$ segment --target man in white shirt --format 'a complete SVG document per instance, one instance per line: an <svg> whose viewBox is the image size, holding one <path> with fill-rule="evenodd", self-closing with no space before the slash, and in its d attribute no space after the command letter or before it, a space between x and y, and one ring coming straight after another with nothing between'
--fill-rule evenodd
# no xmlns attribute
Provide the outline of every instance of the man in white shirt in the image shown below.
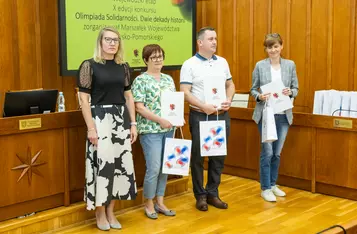
<svg viewBox="0 0 357 234"><path fill-rule="evenodd" d="M221 209L227 209L228 205L219 198L218 188L221 180L221 175L224 165L224 160L226 155L209 157L208 170L208 179L205 189L203 186L203 165L204 157L201 157L200 148L200 140L199 121L206 121L207 115L209 120L216 120L218 115L219 120L225 120L226 124L226 132L228 137L230 130L230 118L228 113L235 90L235 88L227 61L222 57L215 55L217 44L217 35L214 28L206 27L199 30L197 34L197 42L199 51L192 57L185 61L181 69L180 80L180 88L185 94L185 99L190 105L190 111L189 122L192 139L191 164L191 169L193 189L196 200L196 208L201 211L207 211L209 204ZM222 102L220 107L205 102L206 99L204 89L204 84L212 81L213 78L215 82L224 82L223 86L226 90L226 101Z"/></svg>

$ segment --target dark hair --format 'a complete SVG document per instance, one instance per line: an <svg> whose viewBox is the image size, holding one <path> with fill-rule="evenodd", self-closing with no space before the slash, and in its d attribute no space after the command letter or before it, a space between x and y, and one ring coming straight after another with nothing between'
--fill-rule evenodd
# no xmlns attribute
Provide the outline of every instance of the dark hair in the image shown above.
<svg viewBox="0 0 357 234"><path fill-rule="evenodd" d="M206 31L214 31L216 30L212 27L204 27L200 29L197 34L197 39L203 39L202 37Z"/></svg>
<svg viewBox="0 0 357 234"><path fill-rule="evenodd" d="M275 33L270 33L272 34L267 34L265 37L264 44L263 44L265 48L270 47L272 47L274 44L279 43L281 45L283 45L283 41L280 35L281 34Z"/></svg>
<svg viewBox="0 0 357 234"><path fill-rule="evenodd" d="M152 54L157 52L158 53L162 52L163 59L165 59L165 51L157 44L149 44L144 47L142 53L142 58L145 64L149 59L149 58Z"/></svg>

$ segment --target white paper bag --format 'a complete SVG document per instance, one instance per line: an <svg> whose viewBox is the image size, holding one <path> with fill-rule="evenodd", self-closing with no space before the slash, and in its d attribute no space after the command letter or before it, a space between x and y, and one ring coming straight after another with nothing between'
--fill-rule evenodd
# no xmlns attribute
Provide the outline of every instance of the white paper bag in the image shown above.
<svg viewBox="0 0 357 234"><path fill-rule="evenodd" d="M226 101L226 91L225 84L226 84L225 80L219 77L210 77L204 80L204 92L205 102L211 104L215 105L219 110L221 107L221 103Z"/></svg>
<svg viewBox="0 0 357 234"><path fill-rule="evenodd" d="M268 143L276 141L278 139L277 134L275 121L274 112L273 108L266 102L266 103L263 110L262 121L262 143Z"/></svg>
<svg viewBox="0 0 357 234"><path fill-rule="evenodd" d="M184 94L183 92L179 92L163 91L161 94L161 117L167 120L174 126L183 126L184 124Z"/></svg>
<svg viewBox="0 0 357 234"><path fill-rule="evenodd" d="M336 90L331 90L330 93L330 97L332 101L331 102L331 109L330 116L341 116L341 111L340 111L342 108L342 101L341 92Z"/></svg>
<svg viewBox="0 0 357 234"><path fill-rule="evenodd" d="M350 96L351 96L350 112L350 117L353 118L357 118L357 92L351 92Z"/></svg>
<svg viewBox="0 0 357 234"><path fill-rule="evenodd" d="M323 97L323 108L322 113L323 115L327 115L329 116L331 115L332 103L331 90L327 90L329 91L324 92Z"/></svg>
<svg viewBox="0 0 357 234"><path fill-rule="evenodd" d="M321 115L324 113L322 112L323 110L324 96L325 90L318 90L320 91L315 91L314 98L313 114L320 115Z"/></svg>
<svg viewBox="0 0 357 234"><path fill-rule="evenodd" d="M341 93L342 101L342 107L341 116L345 117L349 117L350 115L351 98L351 93L346 91L342 92L339 93Z"/></svg>
<svg viewBox="0 0 357 234"><path fill-rule="evenodd" d="M171 138L166 138L165 143L164 155L162 169L162 173L165 174L187 176L189 175L189 171L191 152L192 141L191 140Z"/></svg>
<svg viewBox="0 0 357 234"><path fill-rule="evenodd" d="M215 121L201 121L199 122L200 126L200 140L201 156L220 156L227 155L227 146L226 129L226 125L224 120L218 121L219 120Z"/></svg>

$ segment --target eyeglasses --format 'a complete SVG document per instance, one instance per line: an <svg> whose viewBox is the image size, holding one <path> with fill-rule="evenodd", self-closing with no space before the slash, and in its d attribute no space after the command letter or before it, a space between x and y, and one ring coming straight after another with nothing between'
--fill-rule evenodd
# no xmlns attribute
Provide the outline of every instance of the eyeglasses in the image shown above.
<svg viewBox="0 0 357 234"><path fill-rule="evenodd" d="M120 38L116 38L104 37L105 42L109 44L112 44L110 43L114 42L114 44L119 44L120 40Z"/></svg>
<svg viewBox="0 0 357 234"><path fill-rule="evenodd" d="M160 61L164 60L163 56L160 56L156 57L149 57L150 60L154 62L156 61Z"/></svg>

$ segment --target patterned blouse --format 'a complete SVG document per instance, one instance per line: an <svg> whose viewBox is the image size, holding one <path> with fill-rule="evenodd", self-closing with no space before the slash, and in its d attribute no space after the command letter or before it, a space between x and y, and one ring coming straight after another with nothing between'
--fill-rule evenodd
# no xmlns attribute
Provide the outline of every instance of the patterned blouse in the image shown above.
<svg viewBox="0 0 357 234"><path fill-rule="evenodd" d="M161 117L161 92L166 91L176 91L174 82L171 76L161 73L160 81L157 81L154 77L150 75L145 72L134 79L131 88L135 102L142 102L147 109L157 115ZM139 134L156 133L161 133L170 131L173 129L165 129L161 128L160 124L145 118L139 114L137 114L137 129Z"/></svg>

